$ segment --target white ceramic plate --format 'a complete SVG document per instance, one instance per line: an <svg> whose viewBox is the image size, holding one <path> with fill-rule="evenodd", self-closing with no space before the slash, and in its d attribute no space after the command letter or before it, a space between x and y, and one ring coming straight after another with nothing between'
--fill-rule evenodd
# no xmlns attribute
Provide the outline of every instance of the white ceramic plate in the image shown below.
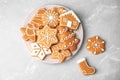
<svg viewBox="0 0 120 80"><path fill-rule="evenodd" d="M82 44L83 40L83 28L81 23L79 27L76 31L74 31L76 34L76 36L79 40L80 38L80 41L78 45L76 50L72 52L72 56L66 59L66 60L70 59L77 53L78 53L79 50ZM54 64L57 63L61 63L57 60L59 59L53 59L49 56L48 56L43 60L39 60L42 62ZM57 5L47 5L45 6L39 8L39 9L42 8L51 9L49 8L58 7L64 7L67 11L71 10L63 6ZM33 11L30 16L29 15L25 23L26 24L29 22L36 12L38 10L37 8L37 10ZM32 49L30 47L30 42L26 42L27 46L30 51L31 54ZM33 58L35 58L34 56ZM75 11L74 10L74 12L75 12ZM38 59L38 58L37 57L37 59Z"/></svg>

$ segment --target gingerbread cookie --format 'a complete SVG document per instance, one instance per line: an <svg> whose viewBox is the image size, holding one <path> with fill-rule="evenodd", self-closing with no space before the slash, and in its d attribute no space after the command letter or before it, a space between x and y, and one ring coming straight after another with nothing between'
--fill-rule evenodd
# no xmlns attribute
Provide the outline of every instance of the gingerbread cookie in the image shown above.
<svg viewBox="0 0 120 80"><path fill-rule="evenodd" d="M54 11L58 12L60 14L58 15L65 13L67 11L62 7L54 7Z"/></svg>
<svg viewBox="0 0 120 80"><path fill-rule="evenodd" d="M66 49L70 49L68 50L73 51L77 49L77 46L79 42L79 38L78 40L75 36L75 33L72 32L68 30L68 28L64 26L59 26L58 28L57 26L58 32L58 38L60 42L61 42L63 47L61 48Z"/></svg>
<svg viewBox="0 0 120 80"><path fill-rule="evenodd" d="M43 26L45 27L41 29L36 31L37 35L37 43L43 46L45 46L45 48L49 49L50 48L52 44L54 44L58 42L58 40L56 36L57 32L57 29L53 29L46 25L47 26Z"/></svg>
<svg viewBox="0 0 120 80"><path fill-rule="evenodd" d="M33 18L32 17L31 24L33 24L37 27L39 28L43 28L43 25L42 16L45 12L46 11L43 7L42 9L39 9Z"/></svg>
<svg viewBox="0 0 120 80"><path fill-rule="evenodd" d="M86 60L86 58L81 58L83 59L78 60L78 62L77 62L80 69L84 76L85 75L91 75L95 73L95 68L89 66Z"/></svg>
<svg viewBox="0 0 120 80"><path fill-rule="evenodd" d="M58 35L60 35L68 31L69 30L68 27L64 26L59 26L57 27L58 33Z"/></svg>
<svg viewBox="0 0 120 80"><path fill-rule="evenodd" d="M51 27L56 27L58 25L59 21L59 17L58 13L51 9L50 10L46 10L44 14L42 16L42 20L44 25L47 25Z"/></svg>
<svg viewBox="0 0 120 80"><path fill-rule="evenodd" d="M51 50L49 48L48 50L43 46L36 43L31 43L30 45L32 49L31 55L34 57L36 57L42 60L45 59L46 56L51 54Z"/></svg>
<svg viewBox="0 0 120 80"><path fill-rule="evenodd" d="M25 27L21 28L21 32L23 33L23 38L25 41L29 41L34 42L36 41L36 33L35 32L37 29L34 24L29 24Z"/></svg>
<svg viewBox="0 0 120 80"><path fill-rule="evenodd" d="M76 30L78 27L80 23L80 20L79 19L73 11L69 11L65 13L60 15L60 25L62 26L66 26L70 28L71 29Z"/></svg>
<svg viewBox="0 0 120 80"><path fill-rule="evenodd" d="M61 43L59 43L57 44L53 46L52 46L51 50L52 48L52 53L51 54L52 58L56 58L61 62L62 62L67 58L71 56L71 54L69 50L63 50L62 47Z"/></svg>
<svg viewBox="0 0 120 80"><path fill-rule="evenodd" d="M88 51L89 50L92 54L99 54L103 52L105 47L105 43L104 40L103 40L99 37L98 36L94 36L94 37L89 38L87 41L86 47Z"/></svg>

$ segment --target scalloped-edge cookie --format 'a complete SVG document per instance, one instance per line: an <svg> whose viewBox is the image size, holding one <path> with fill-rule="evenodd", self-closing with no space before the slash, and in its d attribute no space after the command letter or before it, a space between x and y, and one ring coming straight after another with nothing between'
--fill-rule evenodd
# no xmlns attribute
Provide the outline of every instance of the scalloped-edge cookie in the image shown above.
<svg viewBox="0 0 120 80"><path fill-rule="evenodd" d="M53 10L51 9L47 10L46 10L44 14L42 16L42 20L44 25L47 25L51 27L56 27L58 25L59 21L59 14Z"/></svg>
<svg viewBox="0 0 120 80"><path fill-rule="evenodd" d="M94 36L92 37L88 39L87 38L87 42L86 46L87 50L91 52L93 54L99 54L103 52L104 52L105 48L105 41L101 38L98 36Z"/></svg>

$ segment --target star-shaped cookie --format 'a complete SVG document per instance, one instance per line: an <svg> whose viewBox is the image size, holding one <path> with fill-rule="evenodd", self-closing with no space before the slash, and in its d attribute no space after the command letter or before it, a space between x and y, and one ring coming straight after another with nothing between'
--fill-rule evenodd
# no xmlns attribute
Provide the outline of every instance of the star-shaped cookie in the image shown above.
<svg viewBox="0 0 120 80"><path fill-rule="evenodd" d="M52 46L51 50L52 49L51 57L53 58L57 58L60 62L62 62L67 58L71 56L71 54L69 50L63 50L62 47L61 43L59 43L57 44L53 46Z"/></svg>
<svg viewBox="0 0 120 80"><path fill-rule="evenodd" d="M49 49L51 45L57 43L58 41L57 36L56 38L57 30L58 29L53 29L46 25L47 26L43 26L45 27L41 29L36 31L37 35L37 43L43 46L48 49Z"/></svg>

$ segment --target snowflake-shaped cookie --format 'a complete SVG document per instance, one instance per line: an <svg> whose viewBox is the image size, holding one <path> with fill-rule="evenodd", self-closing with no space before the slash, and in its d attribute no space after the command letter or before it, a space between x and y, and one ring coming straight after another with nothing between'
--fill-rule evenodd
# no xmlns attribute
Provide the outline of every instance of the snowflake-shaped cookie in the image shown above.
<svg viewBox="0 0 120 80"><path fill-rule="evenodd" d="M43 46L45 46L45 48L49 49L53 43L54 44L58 42L57 36L56 38L57 30L55 29L53 29L46 25L45 27L44 25L44 28L37 31L36 34L37 32L37 36L38 40L37 38L37 43Z"/></svg>
<svg viewBox="0 0 120 80"><path fill-rule="evenodd" d="M104 39L103 41L100 37L96 36L95 36L93 37L88 39L87 42L86 46L87 50L88 50L92 53L94 54L98 54L104 51L105 45Z"/></svg>
<svg viewBox="0 0 120 80"><path fill-rule="evenodd" d="M31 55L34 57L36 57L42 60L46 57L46 56L51 54L51 50L49 48L48 50L43 46L40 45L36 43L31 43L30 45L32 49Z"/></svg>

